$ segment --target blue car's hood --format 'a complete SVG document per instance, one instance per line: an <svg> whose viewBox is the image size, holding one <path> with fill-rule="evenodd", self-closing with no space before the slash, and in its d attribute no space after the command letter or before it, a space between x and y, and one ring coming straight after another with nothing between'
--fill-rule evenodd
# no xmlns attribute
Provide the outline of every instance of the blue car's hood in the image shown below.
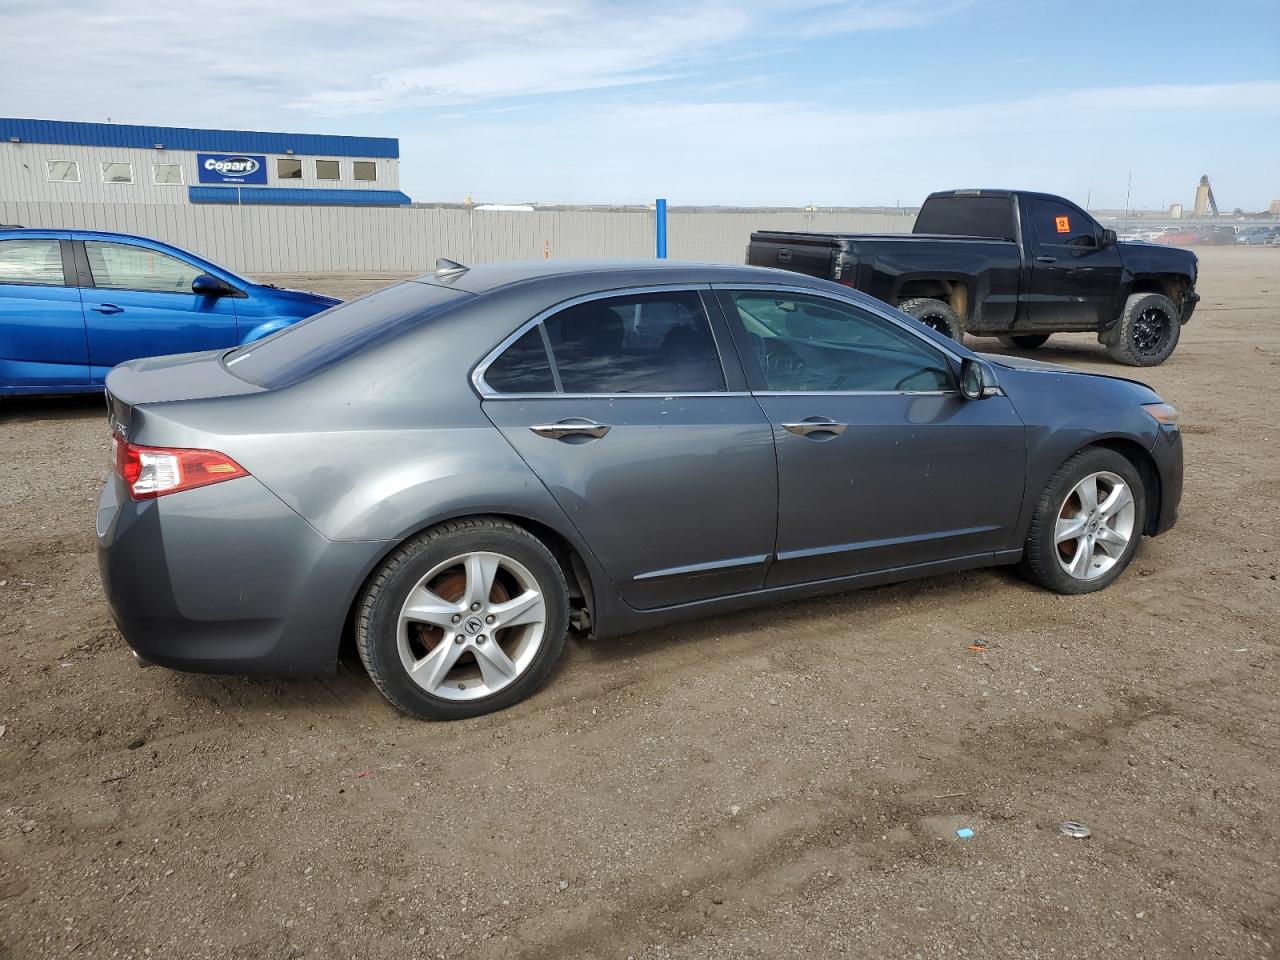
<svg viewBox="0 0 1280 960"><path fill-rule="evenodd" d="M341 303L340 299L312 292L259 284L257 286L265 296L276 300L304 304L320 305L327 308Z"/></svg>

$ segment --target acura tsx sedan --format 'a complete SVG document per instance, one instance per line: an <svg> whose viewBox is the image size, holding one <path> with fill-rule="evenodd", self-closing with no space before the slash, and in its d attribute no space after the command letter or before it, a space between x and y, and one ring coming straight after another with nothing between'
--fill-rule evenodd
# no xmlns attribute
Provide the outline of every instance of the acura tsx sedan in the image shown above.
<svg viewBox="0 0 1280 960"><path fill-rule="evenodd" d="M1066 595L1102 589L1122 574L1142 540L1173 525L1182 492L1182 445L1174 410L1145 385L1026 360L977 355L878 301L830 282L769 269L646 261L537 262L465 267L443 260L435 272L328 310L241 348L126 362L106 379L115 464L96 515L101 576L115 621L141 661L185 670L302 675L333 669L344 634L350 634L375 685L397 707L420 718L461 718L509 706L534 692L560 656L569 628L602 637L748 606L988 565L1014 564L1034 583Z"/></svg>

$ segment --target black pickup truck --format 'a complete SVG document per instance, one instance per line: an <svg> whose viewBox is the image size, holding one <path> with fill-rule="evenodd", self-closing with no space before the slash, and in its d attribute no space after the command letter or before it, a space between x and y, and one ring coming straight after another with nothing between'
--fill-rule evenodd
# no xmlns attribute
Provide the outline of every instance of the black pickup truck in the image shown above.
<svg viewBox="0 0 1280 960"><path fill-rule="evenodd" d="M1190 251L1140 242L1121 242L1082 209L1060 197L1040 193L985 189L937 192L926 198L910 234L829 234L763 231L753 233L747 254L748 264L780 268L837 281L883 300L959 341L967 333L998 337L1007 345L1030 349L1041 345L1055 332L1095 332L1116 361L1138 367L1160 364L1172 353L1196 303L1197 258Z"/></svg>

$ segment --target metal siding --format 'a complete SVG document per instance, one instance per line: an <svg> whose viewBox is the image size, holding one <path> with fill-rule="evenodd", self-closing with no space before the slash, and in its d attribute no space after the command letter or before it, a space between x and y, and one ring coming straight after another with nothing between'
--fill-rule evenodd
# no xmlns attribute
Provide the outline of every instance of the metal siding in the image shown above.
<svg viewBox="0 0 1280 960"><path fill-rule="evenodd" d="M153 149L155 143L163 143L166 149L227 153L288 153L340 157L398 159L398 138L389 138L129 125L12 118L0 118L0 139L7 141L17 136L22 142L63 145Z"/></svg>
<svg viewBox="0 0 1280 960"><path fill-rule="evenodd" d="M93 229L151 236L189 250L238 272L253 273L356 271L364 273L426 272L439 256L470 263L509 259L542 259L546 240L551 257L654 257L654 214L646 211L477 211L457 208L188 204L67 203L0 199L0 222L47 228ZM741 264L752 230L811 230L825 232L908 232L914 218L879 214L767 213L670 213L670 252L674 259Z"/></svg>

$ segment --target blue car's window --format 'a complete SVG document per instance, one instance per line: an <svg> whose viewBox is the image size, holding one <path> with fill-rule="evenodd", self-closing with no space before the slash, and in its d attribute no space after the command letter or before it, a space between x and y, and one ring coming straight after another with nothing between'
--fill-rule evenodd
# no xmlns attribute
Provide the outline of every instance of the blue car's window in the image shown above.
<svg viewBox="0 0 1280 960"><path fill-rule="evenodd" d="M759 364L764 390L777 391L848 392L928 392L954 389L949 363L940 351L881 317L844 302L792 293L747 291L730 294Z"/></svg>
<svg viewBox="0 0 1280 960"><path fill-rule="evenodd" d="M417 282L406 282L339 305L286 328L271 336L239 348L226 355L224 363L228 370L242 379L269 388L278 388L300 381L369 347L398 335L431 319L474 296L443 287Z"/></svg>
<svg viewBox="0 0 1280 960"><path fill-rule="evenodd" d="M203 269L158 251L145 247L88 240L84 244L95 286L99 288L191 294L192 281L204 273Z"/></svg>
<svg viewBox="0 0 1280 960"><path fill-rule="evenodd" d="M0 241L0 283L19 284L64 285L64 276L60 244L57 239L16 239Z"/></svg>

